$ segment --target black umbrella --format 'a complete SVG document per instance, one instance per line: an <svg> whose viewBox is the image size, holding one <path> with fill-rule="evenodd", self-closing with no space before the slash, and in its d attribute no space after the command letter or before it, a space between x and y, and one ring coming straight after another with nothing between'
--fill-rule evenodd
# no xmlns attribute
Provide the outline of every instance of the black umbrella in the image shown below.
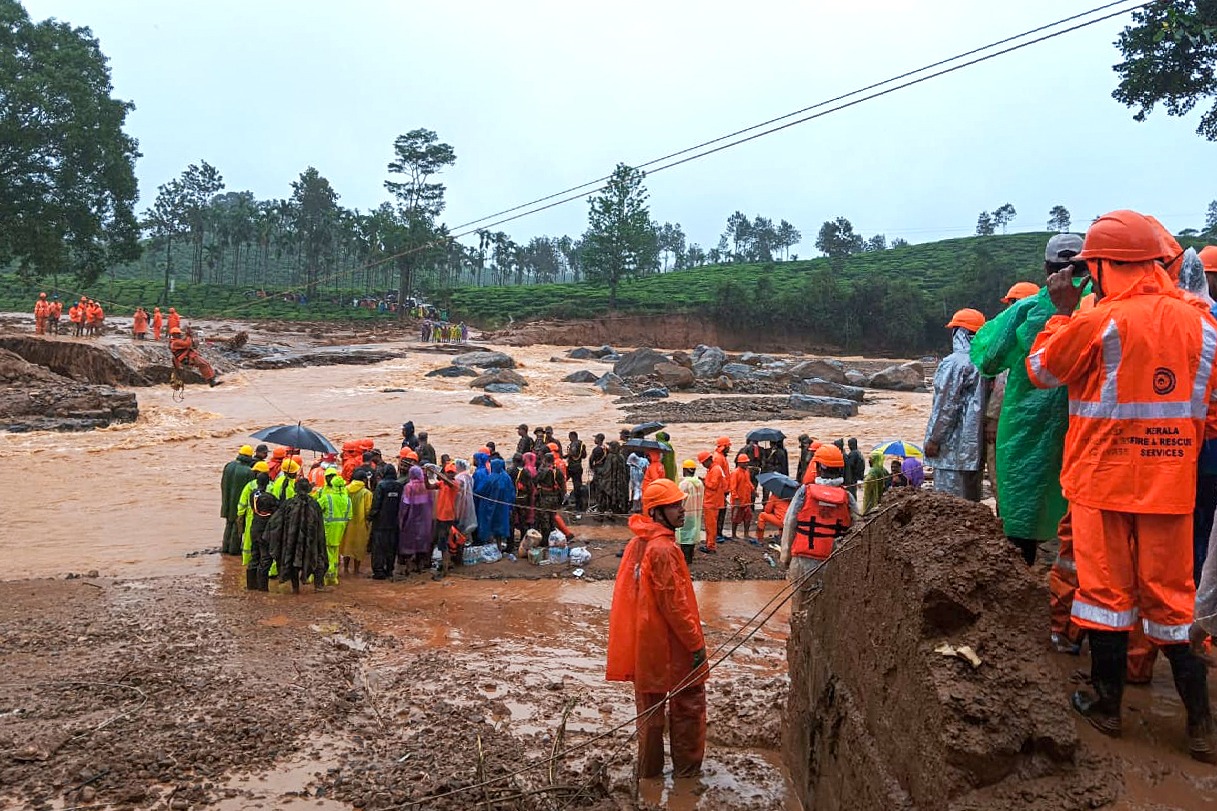
<svg viewBox="0 0 1217 811"><path fill-rule="evenodd" d="M666 427L664 423L652 421L635 426L629 432L632 437L637 438L645 437L647 435L663 429Z"/></svg>
<svg viewBox="0 0 1217 811"><path fill-rule="evenodd" d="M648 450L671 451L671 446L661 442L654 440L638 438L632 438L627 440L623 447L627 448Z"/></svg>
<svg viewBox="0 0 1217 811"><path fill-rule="evenodd" d="M298 423L294 425L279 425L265 428L250 435L254 438L262 440L270 443L303 450L310 450L321 453L337 453L337 448L325 437L317 432Z"/></svg>
<svg viewBox="0 0 1217 811"><path fill-rule="evenodd" d="M775 494L779 499L791 499L799 488L798 481L786 475L776 472L762 473L758 478L758 482L765 491Z"/></svg>
<svg viewBox="0 0 1217 811"><path fill-rule="evenodd" d="M753 442L774 441L785 440L785 435L782 431L772 428L755 429L746 435L746 442L750 443Z"/></svg>

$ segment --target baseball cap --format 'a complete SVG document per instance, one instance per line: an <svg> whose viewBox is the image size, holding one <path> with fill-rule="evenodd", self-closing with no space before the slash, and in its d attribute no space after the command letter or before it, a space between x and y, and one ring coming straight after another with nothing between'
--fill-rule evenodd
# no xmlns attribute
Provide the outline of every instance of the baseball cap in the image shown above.
<svg viewBox="0 0 1217 811"><path fill-rule="evenodd" d="M1049 241L1045 250L1045 261L1055 263L1067 262L1082 251L1083 245L1083 238L1079 235L1068 233L1061 233L1053 236Z"/></svg>

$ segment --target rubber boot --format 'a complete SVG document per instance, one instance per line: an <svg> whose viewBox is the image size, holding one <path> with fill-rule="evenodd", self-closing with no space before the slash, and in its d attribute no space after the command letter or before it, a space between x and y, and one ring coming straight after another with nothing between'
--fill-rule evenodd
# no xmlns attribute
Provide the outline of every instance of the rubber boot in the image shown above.
<svg viewBox="0 0 1217 811"><path fill-rule="evenodd" d="M1097 730L1111 737L1121 737L1121 705L1124 685L1129 634L1125 631L1089 631L1092 665L1092 685L1096 691L1078 690L1073 694L1071 702L1074 709L1091 723Z"/></svg>
<svg viewBox="0 0 1217 811"><path fill-rule="evenodd" d="M1217 764L1217 739L1215 735L1207 682L1207 669L1204 663L1195 655L1188 644L1173 644L1162 647L1171 665L1175 686L1187 713L1187 730L1189 741L1189 753L1193 759L1210 764Z"/></svg>
<svg viewBox="0 0 1217 811"><path fill-rule="evenodd" d="M258 590L258 584L257 569L246 569L246 589L250 591Z"/></svg>
<svg viewBox="0 0 1217 811"><path fill-rule="evenodd" d="M257 590L264 592L269 592L269 574L265 571L259 571L257 575Z"/></svg>
<svg viewBox="0 0 1217 811"><path fill-rule="evenodd" d="M300 594L300 573L298 569L292 568L289 573L289 577L293 594Z"/></svg>

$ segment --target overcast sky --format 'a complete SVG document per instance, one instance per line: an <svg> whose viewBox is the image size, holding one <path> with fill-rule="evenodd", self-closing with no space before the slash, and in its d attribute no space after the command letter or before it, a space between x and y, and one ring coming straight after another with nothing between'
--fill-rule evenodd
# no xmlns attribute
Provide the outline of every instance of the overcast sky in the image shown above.
<svg viewBox="0 0 1217 811"><path fill-rule="evenodd" d="M52 17L91 27L111 61L116 95L136 103L127 128L140 141L140 210L190 162L205 159L220 169L230 190L250 190L260 198L289 196L289 183L311 164L331 180L346 206L368 210L387 198L382 185L394 137L417 127L433 129L457 151L457 165L442 177L448 185L446 222L456 225L607 174L617 161L636 164L1097 5L1099 0L859 2L618 2L322 0L24 0L33 19ZM1155 214L1174 230L1203 225L1217 147L1194 134L1198 116L1178 120L1157 112L1141 125L1110 95L1116 83L1114 39L1129 16L1093 26L649 177L653 219L681 223L691 240L712 248L733 210L789 220L804 232L800 254L810 257L816 230L825 219L846 215L860 232L919 242L972 233L978 212L1011 201L1019 212L1013 230L1043 230L1050 206L1065 204L1079 230L1100 212L1127 207ZM588 207L580 201L503 226L514 238L583 233Z"/></svg>

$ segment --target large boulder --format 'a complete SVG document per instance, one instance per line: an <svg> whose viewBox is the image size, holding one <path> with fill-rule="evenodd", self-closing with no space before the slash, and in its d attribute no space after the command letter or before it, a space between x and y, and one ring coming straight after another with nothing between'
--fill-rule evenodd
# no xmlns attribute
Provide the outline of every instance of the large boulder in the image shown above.
<svg viewBox="0 0 1217 811"><path fill-rule="evenodd" d="M465 366L449 366L439 368L426 373L425 377L453 378L458 377L479 377L478 371Z"/></svg>
<svg viewBox="0 0 1217 811"><path fill-rule="evenodd" d="M878 372L872 376L869 382L870 387L880 389L900 391L914 391L925 386L925 374L923 364L918 361L910 361L903 364L890 366Z"/></svg>
<svg viewBox="0 0 1217 811"><path fill-rule="evenodd" d="M624 383L621 377L611 372L606 372L593 385L605 394L621 396L627 396L633 393Z"/></svg>
<svg viewBox="0 0 1217 811"><path fill-rule="evenodd" d="M671 358L671 362L675 364L691 370L693 369L693 361L690 355L682 350L679 350L672 353Z"/></svg>
<svg viewBox="0 0 1217 811"><path fill-rule="evenodd" d="M668 398L670 394L668 389L663 387L655 387L653 388L649 388L639 393L640 397L651 399L661 399Z"/></svg>
<svg viewBox="0 0 1217 811"><path fill-rule="evenodd" d="M693 370L697 378L718 378L722 372L722 368L726 361L726 355L720 347L699 345L694 349L692 357Z"/></svg>
<svg viewBox="0 0 1217 811"><path fill-rule="evenodd" d="M515 368L516 363L513 358L504 353L495 351L475 351L455 356L452 360L453 365L483 368Z"/></svg>
<svg viewBox="0 0 1217 811"><path fill-rule="evenodd" d="M842 363L834 359L826 359L822 358L803 361L790 368L790 378L797 380L816 378L843 385L847 384L846 369Z"/></svg>
<svg viewBox="0 0 1217 811"><path fill-rule="evenodd" d="M733 380L739 380L752 379L756 377L755 370L750 366L740 363L727 363L722 366L720 370L721 374Z"/></svg>
<svg viewBox="0 0 1217 811"><path fill-rule="evenodd" d="M832 397L823 397L800 394L791 394L788 401L788 407L793 410L815 416L841 418L847 418L856 416L858 409L857 403L851 400Z"/></svg>
<svg viewBox="0 0 1217 811"><path fill-rule="evenodd" d="M669 359L664 355L651 348L644 347L625 354L614 365L613 372L620 377L624 378L648 376L654 373L656 366L662 363L670 363Z"/></svg>
<svg viewBox="0 0 1217 811"><path fill-rule="evenodd" d="M666 388L686 388L692 386L695 381L695 376L691 369L675 363L666 362L656 365L655 373Z"/></svg>
<svg viewBox="0 0 1217 811"><path fill-rule="evenodd" d="M510 394L521 393L521 386L513 383L491 383L485 387L485 391L489 393Z"/></svg>
<svg viewBox="0 0 1217 811"><path fill-rule="evenodd" d="M482 388L490 391L490 385L515 385L517 389L528 385L527 381L518 373L510 369L498 368L481 375L470 382L470 388Z"/></svg>
<svg viewBox="0 0 1217 811"><path fill-rule="evenodd" d="M577 383L594 383L599 379L596 374L588 370L580 370L564 377L562 382Z"/></svg>
<svg viewBox="0 0 1217 811"><path fill-rule="evenodd" d="M806 379L792 384L792 390L797 393L816 396L840 398L862 403L865 393L863 389L855 386L845 386L816 378Z"/></svg>
<svg viewBox="0 0 1217 811"><path fill-rule="evenodd" d="M570 350L567 354L569 358L583 360L591 359L599 356L591 350L585 347L577 347L577 348Z"/></svg>
<svg viewBox="0 0 1217 811"><path fill-rule="evenodd" d="M475 405L493 408L502 408L501 404L492 396L488 394L481 394L471 399L470 404Z"/></svg>
<svg viewBox="0 0 1217 811"><path fill-rule="evenodd" d="M850 369L846 371L846 377L849 384L855 386L865 386L869 379L866 374L856 369Z"/></svg>
<svg viewBox="0 0 1217 811"><path fill-rule="evenodd" d="M615 356L619 354L611 346L603 345L595 350L591 350L594 356L599 358L604 359L610 356Z"/></svg>

